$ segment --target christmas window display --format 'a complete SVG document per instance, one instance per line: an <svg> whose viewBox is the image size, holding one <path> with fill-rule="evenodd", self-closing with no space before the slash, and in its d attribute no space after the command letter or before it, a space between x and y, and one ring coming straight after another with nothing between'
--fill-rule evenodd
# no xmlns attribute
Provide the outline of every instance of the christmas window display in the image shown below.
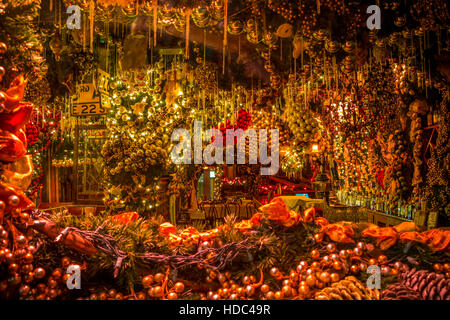
<svg viewBox="0 0 450 320"><path fill-rule="evenodd" d="M381 3L383 29L366 27L368 1L198 1L126 1L0 0L0 167L0 298L30 300L179 300L450 300L450 271L448 106L449 61L448 6L444 0ZM366 286L372 268L380 269L381 283L376 289ZM84 286L75 292L68 286L74 271L82 273ZM66 6L76 5L80 13L67 21ZM276 172L265 177L263 170L278 164ZM182 161L174 162L174 153L182 150ZM264 141L267 147L265 158L260 153Z"/></svg>

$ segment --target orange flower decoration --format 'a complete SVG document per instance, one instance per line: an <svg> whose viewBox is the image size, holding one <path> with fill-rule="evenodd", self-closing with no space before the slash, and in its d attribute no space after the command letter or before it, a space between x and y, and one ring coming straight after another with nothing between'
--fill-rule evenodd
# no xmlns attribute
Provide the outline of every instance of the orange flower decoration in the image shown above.
<svg viewBox="0 0 450 320"><path fill-rule="evenodd" d="M166 222L167 223L163 223L159 226L159 230L160 234L166 236L172 233L175 233L177 228L170 223Z"/></svg>
<svg viewBox="0 0 450 320"><path fill-rule="evenodd" d="M290 216L288 220L287 220L282 224L286 227L291 227L298 224L301 220L301 216L296 212L292 210L290 212Z"/></svg>
<svg viewBox="0 0 450 320"><path fill-rule="evenodd" d="M234 228L242 232L245 232L251 229L252 228L252 224L250 220L241 220L243 221L234 224Z"/></svg>
<svg viewBox="0 0 450 320"><path fill-rule="evenodd" d="M181 244L183 239L180 237L174 234L169 234L169 242L171 246L177 246Z"/></svg>
<svg viewBox="0 0 450 320"><path fill-rule="evenodd" d="M417 225L413 222L403 222L396 226L394 226L395 231L400 232L398 233L405 232L409 232L416 231L418 230Z"/></svg>
<svg viewBox="0 0 450 320"><path fill-rule="evenodd" d="M318 232L325 232L326 228L329 224L329 223L327 219L322 217L317 217L314 221L315 224L321 226L321 230Z"/></svg>
<svg viewBox="0 0 450 320"><path fill-rule="evenodd" d="M196 234L200 234L199 233L196 228L195 228L191 226L185 229L181 232L181 235L188 236Z"/></svg>
<svg viewBox="0 0 450 320"><path fill-rule="evenodd" d="M201 232L203 233L199 233L199 234L201 241L209 241L216 237L217 235L211 232Z"/></svg>
<svg viewBox="0 0 450 320"><path fill-rule="evenodd" d="M396 244L398 238L398 234L396 230L392 227L378 227L374 228L370 228L363 230L362 235L364 237L371 237L376 239L377 241L377 245L381 248L379 249L385 250L391 247Z"/></svg>
<svg viewBox="0 0 450 320"><path fill-rule="evenodd" d="M262 217L261 213L257 212L259 213L255 213L251 218L250 221L254 227L260 226Z"/></svg>
<svg viewBox="0 0 450 320"><path fill-rule="evenodd" d="M283 222L289 219L290 215L290 213L286 205L282 199L282 198L277 197L279 198L274 198L270 203L263 206L259 208L260 211L266 214L268 219L280 222Z"/></svg>
<svg viewBox="0 0 450 320"><path fill-rule="evenodd" d="M316 212L316 208L312 208L314 207L310 208L309 208L304 211L304 220L306 223L310 223L314 221L315 220Z"/></svg>
<svg viewBox="0 0 450 320"><path fill-rule="evenodd" d="M219 234L220 230L229 230L229 228L227 225L225 229L225 226L218 226L220 227L207 231L207 240L210 240L218 236Z"/></svg>
<svg viewBox="0 0 450 320"><path fill-rule="evenodd" d="M415 231L411 231L409 232L404 232L399 235L399 239L404 242L413 241L413 242L417 242L425 244L426 242L425 236L424 238L421 233Z"/></svg>
<svg viewBox="0 0 450 320"><path fill-rule="evenodd" d="M450 230L437 229L433 229L421 233L421 235L425 241L426 244L434 251L441 251L450 252Z"/></svg>
<svg viewBox="0 0 450 320"><path fill-rule="evenodd" d="M325 234L333 241L343 243L353 243L354 230L348 225L344 225L346 224L341 222L340 223L330 224L324 227L322 227L326 229Z"/></svg>
<svg viewBox="0 0 450 320"><path fill-rule="evenodd" d="M110 219L112 222L124 225L127 225L136 220L139 216L137 212L126 212L124 213L115 215L110 218Z"/></svg>

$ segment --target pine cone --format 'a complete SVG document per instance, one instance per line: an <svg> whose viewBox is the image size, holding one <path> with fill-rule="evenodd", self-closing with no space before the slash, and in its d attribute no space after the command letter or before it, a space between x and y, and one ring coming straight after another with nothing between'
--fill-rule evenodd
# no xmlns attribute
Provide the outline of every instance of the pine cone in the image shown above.
<svg viewBox="0 0 450 320"><path fill-rule="evenodd" d="M422 300L422 299L421 295L417 292L405 286L404 284L400 283L395 283L397 284L392 284L386 287L386 289L382 291L381 296L381 300Z"/></svg>
<svg viewBox="0 0 450 320"><path fill-rule="evenodd" d="M315 294L315 299L318 300L379 300L375 291L369 289L353 276L350 276L338 282L332 284L331 287L327 287L323 289Z"/></svg>
<svg viewBox="0 0 450 320"><path fill-rule="evenodd" d="M422 270L418 271L414 268L409 271L404 272L402 275L402 283L407 287L419 293L423 300L450 300L450 279L446 279L443 274L438 274L434 272L430 272L426 270Z"/></svg>

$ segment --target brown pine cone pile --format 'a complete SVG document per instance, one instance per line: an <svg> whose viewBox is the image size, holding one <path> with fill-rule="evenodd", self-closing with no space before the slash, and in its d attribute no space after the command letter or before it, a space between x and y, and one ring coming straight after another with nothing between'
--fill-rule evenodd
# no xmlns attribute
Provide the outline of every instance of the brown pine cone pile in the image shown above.
<svg viewBox="0 0 450 320"><path fill-rule="evenodd" d="M405 286L404 284L400 283L395 283L397 284L392 284L386 287L386 289L382 291L381 296L381 300L422 300L422 299L421 295L417 292Z"/></svg>
<svg viewBox="0 0 450 320"><path fill-rule="evenodd" d="M363 284L359 280L352 276L349 276L344 279L338 282L334 283L329 287L323 289L315 294L315 299L318 300L379 300L375 291L369 289Z"/></svg>
<svg viewBox="0 0 450 320"><path fill-rule="evenodd" d="M402 275L402 283L407 287L419 293L423 300L450 300L450 279L446 279L444 275L442 274L426 271L428 270L420 270L418 271L414 268L409 271L404 272Z"/></svg>

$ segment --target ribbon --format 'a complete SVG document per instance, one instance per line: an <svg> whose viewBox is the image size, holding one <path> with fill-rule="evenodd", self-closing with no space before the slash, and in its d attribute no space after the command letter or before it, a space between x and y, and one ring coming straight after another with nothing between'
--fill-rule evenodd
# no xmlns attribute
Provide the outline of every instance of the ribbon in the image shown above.
<svg viewBox="0 0 450 320"><path fill-rule="evenodd" d="M26 84L27 84L27 80L25 79L23 75L19 75L12 81L9 88L6 92L1 92L0 90L0 97L3 96L5 100L4 104L5 108L9 111L13 111L13 110L19 103L23 98Z"/></svg>

